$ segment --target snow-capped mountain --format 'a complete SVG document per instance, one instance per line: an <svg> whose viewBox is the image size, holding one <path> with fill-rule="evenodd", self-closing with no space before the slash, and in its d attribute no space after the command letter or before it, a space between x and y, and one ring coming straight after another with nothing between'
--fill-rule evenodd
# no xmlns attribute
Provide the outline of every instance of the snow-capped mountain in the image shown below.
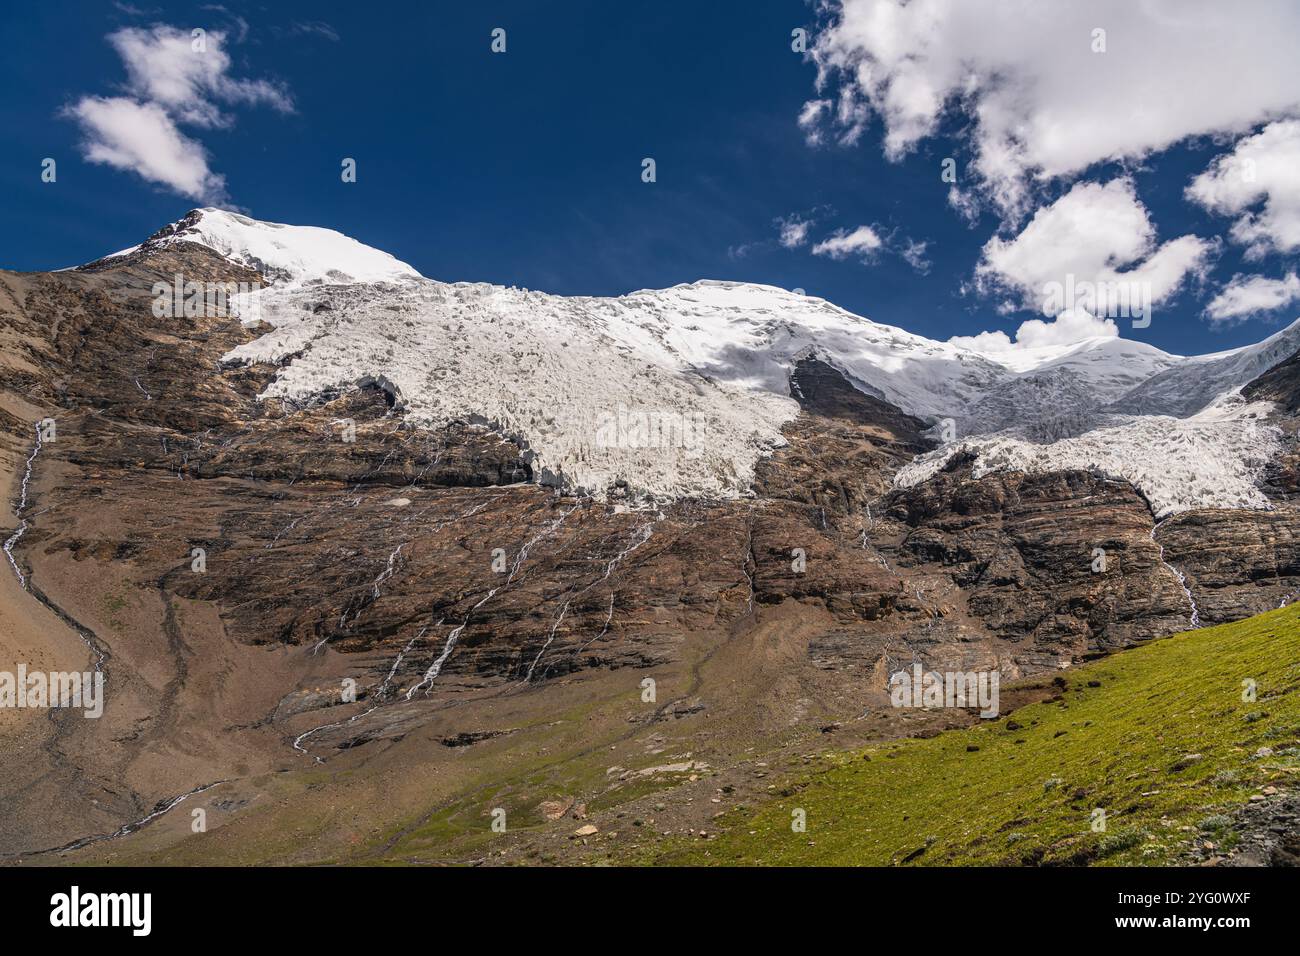
<svg viewBox="0 0 1300 956"><path fill-rule="evenodd" d="M184 241L205 245L234 262L254 268L279 286L295 286L310 282L378 282L422 278L414 268L390 255L330 229L258 221L229 211L206 208L194 210L177 222L164 227L139 246L114 254L123 257L143 247L163 248L172 243Z"/></svg>
<svg viewBox="0 0 1300 956"><path fill-rule="evenodd" d="M1147 379L1114 403L1115 410L1132 414L1160 414L1187 417L1206 407L1219 396L1248 382L1295 354L1300 348L1300 318L1286 328L1256 344L1218 353L1181 359L1177 364Z"/></svg>
<svg viewBox="0 0 1300 956"><path fill-rule="evenodd" d="M1143 342L1115 337L1094 337L1070 345L1029 348L1000 354L995 356L1010 369L1022 375L1040 375L1062 369L1074 374L1085 384L1096 401L1103 404L1115 400L1155 374L1179 365L1186 360Z"/></svg>
<svg viewBox="0 0 1300 956"><path fill-rule="evenodd" d="M604 734L623 770L580 796L618 796L673 735L682 743L706 725L739 728L735 743L711 749L744 779L757 724L782 730L775 755L873 713L865 733L917 731L889 702L885 680L901 666L1031 677L1149 639L1275 609L1300 596L1300 463L1289 415L1300 414L1300 355L1239 387L1278 343L1195 362L1115 340L992 357L874 323L817 299L767 287L706 281L612 298L567 298L483 284L446 284L328 230L296 229L202 209L128 252L76 270L0 273L0 397L14 413L0 418L13 511L4 537L12 622L38 641L68 626L41 654L60 661L77 652L115 688L101 720L32 721L56 736L19 737L25 770L5 795L0 855L126 853L136 830L182 799L221 815L223 831L263 833L261 818L235 817L266 804L266 769L285 768L294 793L312 794L336 767L350 789L367 766L418 768L418 778L573 749L577 737ZM1189 417L1128 414L1112 396L1192 364L1219 369L1224 394ZM256 285L250 310L160 307L159 286L207 292ZM629 724L627 700L643 674L695 675L681 682ZM386 833L428 812L426 789L378 825ZM190 829L158 823L141 852ZM331 789L315 805L327 818L345 791ZM94 610L123 603L130 627ZM589 700L593 720L556 720ZM70 794L57 825L34 824ZM804 738L787 737L793 715L807 715ZM462 799L482 804L476 769ZM532 787L518 806L554 796ZM573 779L590 777L586 746ZM926 453L927 433L946 443Z"/></svg>
<svg viewBox="0 0 1300 956"><path fill-rule="evenodd" d="M1164 512L1191 505L1258 506L1249 490L1276 443L1259 405L1218 400L1300 348L1300 322L1258 345L1210 356L1183 358L1134 341L1111 338L989 355L870 321L821 299L768 286L708 280L614 297L567 297L502 286L432 281L390 255L327 229L266 223L217 209L200 209L150 238L141 249L196 242L264 274L269 286L256 293L256 314L274 329L225 355L228 363L274 363L280 370L263 395L307 403L365 381L387 381L409 421L434 426L457 420L493 426L525 448L541 480L600 496L617 487L662 500L685 496L732 497L747 493L759 459L784 443L782 430L800 411L790 392L790 373L802 358L817 358L836 369L856 388L932 423L953 420L944 438L967 436L961 447L981 457L980 468L1046 469L1083 466L1135 481ZM951 446L918 461L899 480L915 481L952 457ZM1198 465L1186 456L1215 464L1209 483L1187 477Z"/></svg>

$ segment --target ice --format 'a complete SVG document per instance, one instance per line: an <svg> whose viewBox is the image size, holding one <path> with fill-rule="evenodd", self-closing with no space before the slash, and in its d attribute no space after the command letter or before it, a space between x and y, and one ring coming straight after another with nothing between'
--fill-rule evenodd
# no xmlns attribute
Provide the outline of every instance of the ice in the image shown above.
<svg viewBox="0 0 1300 956"><path fill-rule="evenodd" d="M931 478L961 452L976 456L972 475L977 479L995 472L1045 473L1066 470L1085 470L1130 483L1145 497L1157 518L1197 508L1269 509L1271 505L1257 485L1267 464L1281 449L1281 430L1265 421L1272 403L1247 403L1238 395L1228 395L1198 414L1181 419L1170 416L1139 416L1119 425L1094 429L1082 435L1042 445L1007 436L964 439L918 458L902 468L895 480L898 487L911 487Z"/></svg>
<svg viewBox="0 0 1300 956"><path fill-rule="evenodd" d="M1255 480L1278 441L1259 409L1224 397L1300 347L1300 322L1257 346L1196 358L1177 357L1142 343L1116 337L988 355L859 317L820 298L764 285L707 280L615 297L560 296L481 283L448 283L427 279L402 261L329 229L261 222L223 210L195 211L155 243L197 242L260 271L268 281L251 312L274 328L224 357L228 363L273 363L277 375L262 395L306 403L380 379L397 397L397 410L415 425L437 426L458 421L493 429L522 445L539 481L602 498L613 493L654 500L747 496L760 459L785 443L781 431L800 411L790 393L789 376L800 359L817 358L837 369L857 388L932 423L952 417L959 434L979 435L916 461L899 476L900 484L924 480L963 446L977 453L979 474L1006 467L1032 471L1083 467L1134 482L1161 514L1199 506L1263 507Z"/></svg>
<svg viewBox="0 0 1300 956"><path fill-rule="evenodd" d="M207 208L195 211L202 214L197 223L159 242L189 241L205 245L229 259L252 267L283 286L298 286L315 280L339 282L374 282L421 278L416 270L387 253L370 247L333 230L318 227L290 225L259 221L225 210Z"/></svg>

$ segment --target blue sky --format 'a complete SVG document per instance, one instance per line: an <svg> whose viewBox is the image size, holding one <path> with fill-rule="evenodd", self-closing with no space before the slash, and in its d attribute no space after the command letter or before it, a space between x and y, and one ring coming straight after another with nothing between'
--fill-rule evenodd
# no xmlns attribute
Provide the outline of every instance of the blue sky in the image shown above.
<svg viewBox="0 0 1300 956"><path fill-rule="evenodd" d="M211 172L224 178L224 199L259 219L328 226L392 253L434 279L488 281L567 294L616 294L707 277L803 288L865 316L936 338L1016 328L1037 315L1011 290L1010 265L987 269L987 244L997 236L1011 243L1032 216L1082 184L1128 183L1106 195L1120 213L1140 207L1155 230L1147 254L1175 237L1196 237L1195 262L1144 330L1117 319L1120 333L1186 355L1258 341L1300 313L1296 305L1211 323L1204 310L1235 274L1284 281L1296 257L1281 239L1252 252L1229 231L1243 215L1190 202L1183 190L1217 158L1279 117L1286 87L1265 91L1273 98L1226 121L1233 132L1202 132L1194 115L1183 122L1194 134L1134 156L1105 157L1062 175L1029 178L1030 197L1013 213L986 198L973 221L959 215L939 174L943 158L956 158L959 189L977 198L996 184L976 173L979 145L970 114L952 106L900 156L886 157L883 137L910 117L862 108L865 94L843 71L852 38L841 20L840 47L819 56L827 82L817 89L818 63L791 50L791 30L806 27L813 45L837 24L837 7L822 16L802 1L413 3L405 13L349 2L212 5L62 3L5 5L0 28L9 41L0 70L0 125L8 142L0 157L5 228L0 231L0 267L43 270L89 260L137 242L202 202L130 171L86 160L86 130L67 112L84 98L128 96L128 74L109 34L159 25L224 33L231 79L265 83L280 95L213 96L224 117L220 124L176 123L184 136L200 144ZM818 244L865 227L882 245L872 253L834 257ZM844 122L798 123L810 100L848 117ZM780 222L808 222L802 245L780 243ZM340 181L342 158L357 159L357 182ZM41 182L41 161L57 159L57 182ZM506 53L491 52L491 30L506 29ZM657 182L641 181L644 157L655 159Z"/></svg>

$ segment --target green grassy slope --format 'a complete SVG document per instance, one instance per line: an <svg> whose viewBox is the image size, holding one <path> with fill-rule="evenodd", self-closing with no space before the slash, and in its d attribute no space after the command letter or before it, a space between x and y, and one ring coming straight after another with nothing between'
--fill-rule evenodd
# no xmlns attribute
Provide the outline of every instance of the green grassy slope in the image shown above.
<svg viewBox="0 0 1300 956"><path fill-rule="evenodd" d="M716 839L662 844L647 862L674 864L941 865L1053 863L1156 864L1173 862L1191 840L1230 841L1224 815L1268 785L1294 785L1300 772L1300 605L1241 621L1159 640L1060 675L1055 697L978 726L927 739L893 742L858 753L827 754L821 771L788 781L759 810L736 808L717 821L722 829ZM792 812L806 813L806 833L792 831ZM1106 811L1105 832L1093 831L1094 808ZM1256 683L1256 700L1243 700L1246 679Z"/></svg>

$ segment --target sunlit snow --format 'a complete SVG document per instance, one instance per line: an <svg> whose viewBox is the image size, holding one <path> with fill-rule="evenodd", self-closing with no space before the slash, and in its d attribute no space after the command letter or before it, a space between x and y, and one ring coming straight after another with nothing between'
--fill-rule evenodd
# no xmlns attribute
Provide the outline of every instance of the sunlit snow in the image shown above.
<svg viewBox="0 0 1300 956"><path fill-rule="evenodd" d="M602 497L616 487L659 499L747 495L759 459L784 443L782 430L800 411L789 392L789 374L800 359L813 356L837 368L855 387L933 423L952 417L959 432L1031 424L1035 416L1072 411L1044 407L1083 393L1104 410L1103 427L1044 445L1010 433L967 438L915 461L898 476L903 486L926 479L962 448L977 454L977 475L1001 469L1033 471L1085 468L1133 482L1161 515L1193 507L1266 507L1255 481L1278 442L1276 430L1261 420L1266 408L1226 397L1300 337L1300 323L1261 345L1197 359L1181 358L1131 340L1111 338L1031 350L1001 360L859 317L818 298L767 286L709 280L615 297L567 297L487 284L447 283L426 279L407 264L329 229L268 224L224 211L204 210L197 223L162 242L194 241L259 270L271 284L255 294L255 314L274 329L224 356L231 363L271 363L280 367L263 396L306 402L382 378L396 391L399 412L415 424L435 426L458 420L494 428L525 447L539 480ZM1161 414L1174 397L1179 404L1181 419ZM1191 408L1183 393L1197 392Z"/></svg>

